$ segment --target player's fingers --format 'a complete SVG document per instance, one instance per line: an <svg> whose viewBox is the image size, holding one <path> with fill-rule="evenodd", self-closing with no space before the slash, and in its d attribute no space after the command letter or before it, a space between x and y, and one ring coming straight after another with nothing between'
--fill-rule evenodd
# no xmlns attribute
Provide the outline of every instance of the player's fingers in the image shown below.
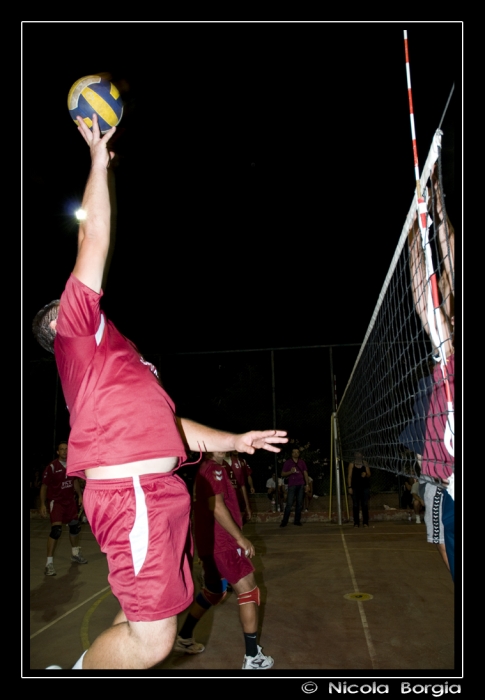
<svg viewBox="0 0 485 700"><path fill-rule="evenodd" d="M78 129L79 132L87 143L89 144L92 139L92 134L90 130L87 126L82 117L78 115L77 119Z"/></svg>
<svg viewBox="0 0 485 700"><path fill-rule="evenodd" d="M287 436L287 431L275 430L267 430L265 431L254 431L254 436L258 438L271 438L269 437L278 438L283 438Z"/></svg>
<svg viewBox="0 0 485 700"><path fill-rule="evenodd" d="M262 449L266 450L271 452L278 453L282 450L281 449L270 444L266 443L263 446L262 444Z"/></svg>
<svg viewBox="0 0 485 700"><path fill-rule="evenodd" d="M97 114L93 112L92 121L92 133L95 140L98 140L100 136L100 132Z"/></svg>
<svg viewBox="0 0 485 700"><path fill-rule="evenodd" d="M102 142L106 143L112 137L116 130L116 128L117 127L113 126L104 134L101 140Z"/></svg>

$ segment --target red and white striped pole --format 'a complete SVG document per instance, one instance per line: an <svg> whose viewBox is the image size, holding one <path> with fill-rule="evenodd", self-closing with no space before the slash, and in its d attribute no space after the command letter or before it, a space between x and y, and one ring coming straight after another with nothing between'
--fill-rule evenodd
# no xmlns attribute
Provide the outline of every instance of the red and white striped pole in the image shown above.
<svg viewBox="0 0 485 700"><path fill-rule="evenodd" d="M433 268L432 258L428 232L428 216L426 204L421 192L418 156L414 120L414 113L412 97L407 31L404 29L404 39L408 96L415 171L418 221L425 258L426 272L428 283L427 314L431 337L440 354L440 361L447 404L447 422L444 439L445 447L450 455L454 455L453 439L454 435L454 410L446 365L447 361L444 351L442 320L439 311L440 306L437 275Z"/></svg>

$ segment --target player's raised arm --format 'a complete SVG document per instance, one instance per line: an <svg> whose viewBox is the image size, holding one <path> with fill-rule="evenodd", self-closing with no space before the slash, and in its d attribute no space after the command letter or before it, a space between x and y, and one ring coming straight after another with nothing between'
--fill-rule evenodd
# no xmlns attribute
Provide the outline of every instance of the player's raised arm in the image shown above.
<svg viewBox="0 0 485 700"><path fill-rule="evenodd" d="M111 212L108 182L108 170L111 157L115 154L110 154L107 147L109 140L117 129L114 127L101 137L97 117L94 113L92 132L87 126L82 119L78 119L78 129L89 147L91 155L91 169L85 189L82 204L82 208L85 213L85 218L80 222L78 237L78 252L73 274L82 282L96 292L100 292L102 284L105 266L110 246L110 222Z"/></svg>

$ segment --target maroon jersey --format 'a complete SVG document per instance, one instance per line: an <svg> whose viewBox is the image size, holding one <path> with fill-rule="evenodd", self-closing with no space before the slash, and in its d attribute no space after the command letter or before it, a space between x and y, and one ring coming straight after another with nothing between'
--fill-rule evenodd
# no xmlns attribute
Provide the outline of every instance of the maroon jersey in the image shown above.
<svg viewBox="0 0 485 700"><path fill-rule="evenodd" d="M74 496L74 478L66 475L66 468L58 458L46 467L43 473L42 481L47 487L46 500L51 501L62 502L67 503L73 500Z"/></svg>
<svg viewBox="0 0 485 700"><path fill-rule="evenodd" d="M421 468L421 473L447 480L451 476L454 470L454 456L449 453L445 445L445 432L448 414L447 396L441 366L437 365L434 369L433 376L433 387L426 422L426 433ZM452 401L454 404L454 353L447 361L448 382Z"/></svg>
<svg viewBox="0 0 485 700"><path fill-rule="evenodd" d="M244 477L244 473L240 463L236 457L232 456L227 459L229 460L224 462L224 466L234 489L238 490L245 485Z"/></svg>
<svg viewBox="0 0 485 700"><path fill-rule="evenodd" d="M97 294L71 274L61 297L54 348L55 357L64 395L70 414L70 432L67 470L68 474L84 478L84 469L100 466L117 465L163 457L179 457L182 461L187 456L176 422L173 402L158 382L155 368L142 358L133 343L122 335L100 310L101 293Z"/></svg>
<svg viewBox="0 0 485 700"><path fill-rule="evenodd" d="M223 494L225 504L238 527L242 529L242 521L236 491L232 485L224 466L211 459L203 461L196 475L194 497L195 537L198 553L200 557L216 552L234 548L236 541L215 519L214 512L209 509L209 499L218 494Z"/></svg>

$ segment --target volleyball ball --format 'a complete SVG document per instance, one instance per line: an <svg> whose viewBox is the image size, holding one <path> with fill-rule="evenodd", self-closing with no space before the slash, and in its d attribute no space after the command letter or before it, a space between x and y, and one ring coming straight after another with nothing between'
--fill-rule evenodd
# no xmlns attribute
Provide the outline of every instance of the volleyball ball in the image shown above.
<svg viewBox="0 0 485 700"><path fill-rule="evenodd" d="M101 133L105 133L111 128L118 125L122 117L123 111L123 105L119 91L113 83L99 75L90 75L79 79L72 86L68 95L68 108L71 116L75 123L80 116L89 128L92 129L92 116L96 112Z"/></svg>

